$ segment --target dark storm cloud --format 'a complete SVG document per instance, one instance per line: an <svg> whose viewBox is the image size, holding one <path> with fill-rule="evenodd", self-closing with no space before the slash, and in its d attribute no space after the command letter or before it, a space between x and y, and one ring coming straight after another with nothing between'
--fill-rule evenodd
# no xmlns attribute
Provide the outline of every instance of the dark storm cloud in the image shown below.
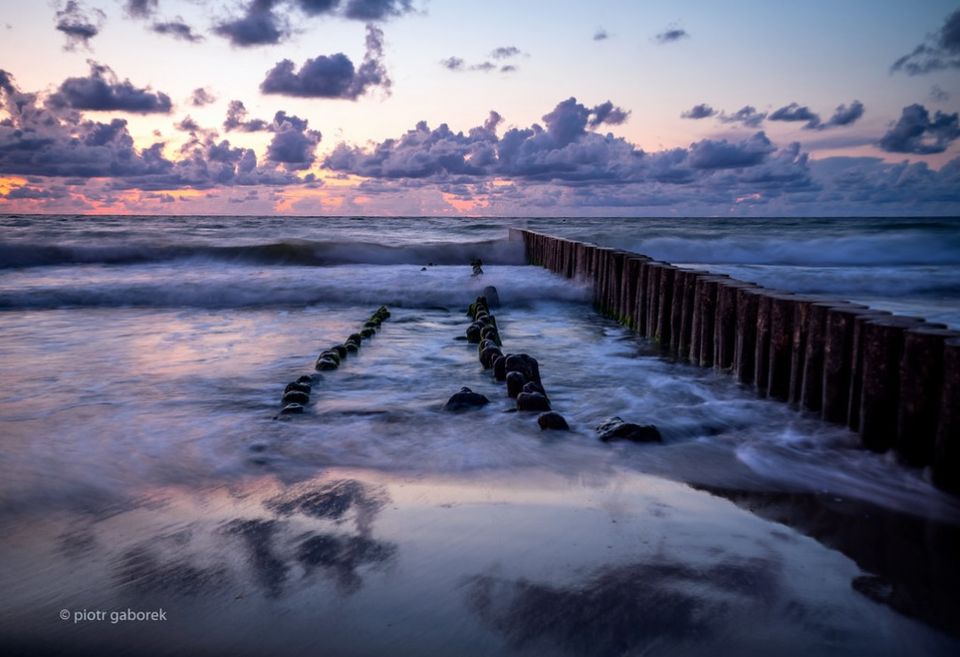
<svg viewBox="0 0 960 657"><path fill-rule="evenodd" d="M200 107L210 104L216 101L216 97L209 91L205 88L197 88L192 93L190 102L193 106Z"/></svg>
<svg viewBox="0 0 960 657"><path fill-rule="evenodd" d="M502 46L494 49L489 55L494 59L506 59L518 56L518 55L522 54L520 49L514 46Z"/></svg>
<svg viewBox="0 0 960 657"><path fill-rule="evenodd" d="M158 0L127 0L124 4L124 8L125 12L129 17L134 18L143 19L151 17L156 12L158 5Z"/></svg>
<svg viewBox="0 0 960 657"><path fill-rule="evenodd" d="M771 113L766 119L770 121L795 122L806 122L805 129L815 129L820 125L821 119L819 115L815 113L806 106L802 106L794 102L786 106L780 108Z"/></svg>
<svg viewBox="0 0 960 657"><path fill-rule="evenodd" d="M924 105L914 104L903 108L900 118L879 141L880 147L887 152L919 154L932 154L944 152L949 145L960 137L960 127L957 113L949 114L937 111L932 118Z"/></svg>
<svg viewBox="0 0 960 657"><path fill-rule="evenodd" d="M600 41L607 40L610 36L608 32L604 28L600 28L596 30L592 38L595 41Z"/></svg>
<svg viewBox="0 0 960 657"><path fill-rule="evenodd" d="M693 119L696 120L711 117L716 115L717 111L709 105L704 103L702 103L694 106L689 110L682 112L681 118Z"/></svg>
<svg viewBox="0 0 960 657"><path fill-rule="evenodd" d="M960 9L957 9L945 19L944 23L936 33L928 36L925 42L918 45L912 52L897 59L891 67L891 72L903 71L910 75L920 75L940 70L960 68Z"/></svg>
<svg viewBox="0 0 960 657"><path fill-rule="evenodd" d="M655 38L658 43L664 44L678 41L685 38L689 38L689 34L683 29L675 28L670 28L656 35Z"/></svg>
<svg viewBox="0 0 960 657"><path fill-rule="evenodd" d="M355 100L370 89L379 87L388 91L391 83L383 63L383 31L372 25L367 25L366 52L361 66L355 68L353 63L343 52L328 56L322 55L308 60L297 70L293 61L284 59L268 72L260 87L262 93L299 97L332 98Z"/></svg>
<svg viewBox="0 0 960 657"><path fill-rule="evenodd" d="M154 32L163 35L167 35L179 40L191 42L198 42L203 41L203 37L195 32L191 26L184 22L182 18L178 16L171 20L154 22L150 28Z"/></svg>
<svg viewBox="0 0 960 657"><path fill-rule="evenodd" d="M722 112L718 115L718 119L722 122L727 123L740 123L748 127L758 127L766 117L766 113L759 112L752 106L747 105L732 114Z"/></svg>
<svg viewBox="0 0 960 657"><path fill-rule="evenodd" d="M135 87L128 79L121 82L110 68L89 60L90 76L84 77L67 78L60 86L56 92L49 97L47 103L53 107L95 111L120 111L145 114L150 113L169 113L172 107L169 96L161 92L152 91L149 87L143 88Z"/></svg>
<svg viewBox="0 0 960 657"><path fill-rule="evenodd" d="M5 73L0 78L2 106L9 118L0 122L0 174L70 178L75 179L106 178L113 189L133 188L151 190L191 187L204 189L224 185L289 185L301 182L294 174L274 168L259 167L255 153L250 149L232 147L227 140L216 141L211 131L191 130L192 138L180 149L180 159L172 162L163 155L164 144L159 142L142 149L136 149L125 119L114 119L107 123L83 120L77 112L65 107L39 105L36 94L20 92L9 74ZM183 121L182 128L194 127L196 123Z"/></svg>
<svg viewBox="0 0 960 657"><path fill-rule="evenodd" d="M64 4L59 5L56 14L56 29L64 34L67 40L64 49L73 50L79 47L89 48L89 41L98 34L104 23L106 16L102 10L96 8L88 10L77 0L70 0Z"/></svg>

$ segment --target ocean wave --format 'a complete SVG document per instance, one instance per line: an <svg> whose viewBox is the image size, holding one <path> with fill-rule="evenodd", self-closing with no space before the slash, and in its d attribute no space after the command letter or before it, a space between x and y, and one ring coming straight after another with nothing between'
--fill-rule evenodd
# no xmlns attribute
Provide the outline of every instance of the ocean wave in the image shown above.
<svg viewBox="0 0 960 657"><path fill-rule="evenodd" d="M262 265L326 266L350 264L402 265L406 264L465 265L476 257L491 265L517 265L525 263L522 243L505 239L467 242L431 242L393 246L374 242L293 240L243 245L154 245L143 243L124 243L106 246L74 245L48 245L32 243L0 243L0 268L17 268L82 264L124 265L185 259L211 260Z"/></svg>
<svg viewBox="0 0 960 657"><path fill-rule="evenodd" d="M826 266L853 266L960 265L960 241L955 234L939 235L933 232L907 231L854 235L821 235L811 238L777 235L766 237L744 234L715 238L703 235L691 237L654 237L633 242L626 248L655 258L675 263L784 265L821 267Z"/></svg>
<svg viewBox="0 0 960 657"><path fill-rule="evenodd" d="M403 307L465 307L489 284L497 287L501 301L512 306L527 306L541 301L584 302L590 299L590 290L539 268L506 266L490 268L482 277L470 277L468 267L434 267L423 273L418 267L355 266L325 268L316 275L304 275L304 269L292 268L265 276L238 276L236 270L216 271L209 267L202 272L172 271L159 280L125 281L122 276L92 284L79 285L62 282L51 284L34 282L0 290L0 310L51 309L73 307L135 307L238 308L367 305L385 305Z"/></svg>

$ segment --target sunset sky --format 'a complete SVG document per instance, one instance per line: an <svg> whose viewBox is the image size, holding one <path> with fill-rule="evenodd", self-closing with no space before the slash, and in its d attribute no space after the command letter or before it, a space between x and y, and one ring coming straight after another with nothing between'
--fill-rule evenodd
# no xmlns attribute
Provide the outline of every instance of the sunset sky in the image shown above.
<svg viewBox="0 0 960 657"><path fill-rule="evenodd" d="M3 0L0 24L0 211L11 213L486 215L960 215L960 6L950 1L693 2L370 0L94 0L26 3Z"/></svg>

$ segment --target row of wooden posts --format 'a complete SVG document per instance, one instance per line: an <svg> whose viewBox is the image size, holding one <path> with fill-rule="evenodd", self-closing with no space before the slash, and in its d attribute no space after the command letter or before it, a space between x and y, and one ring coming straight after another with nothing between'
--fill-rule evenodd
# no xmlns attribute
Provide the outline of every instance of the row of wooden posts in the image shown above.
<svg viewBox="0 0 960 657"><path fill-rule="evenodd" d="M541 265L558 274L592 284L596 310L623 323L658 346L667 356L730 373L760 396L787 402L858 432L865 447L879 453L893 449L903 464L930 468L936 486L960 493L960 334L941 325L876 310L854 303L775 290L706 271L685 269L638 254L514 228L510 238L523 240L528 264Z"/></svg>

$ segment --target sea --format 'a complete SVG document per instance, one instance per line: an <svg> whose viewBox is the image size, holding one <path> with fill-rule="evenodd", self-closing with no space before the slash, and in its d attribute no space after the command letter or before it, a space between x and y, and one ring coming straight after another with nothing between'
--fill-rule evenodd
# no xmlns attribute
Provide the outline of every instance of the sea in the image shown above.
<svg viewBox="0 0 960 657"><path fill-rule="evenodd" d="M954 655L960 653L960 500L932 487L928 472L861 449L855 434L786 405L760 399L727 376L664 358L646 342L593 310L589 287L525 263L523 245L508 234L513 226L611 246L781 289L828 295L960 328L960 218L511 218L0 215L0 654L464 655ZM540 431L534 414L519 413L464 339L468 305L491 284L498 292L497 321L506 352L535 356L553 408L568 420L570 432ZM377 332L334 371L315 372L316 356L356 332L381 304L392 313ZM610 416L659 427L663 444L602 443L594 428ZM279 415L284 386L304 374L316 377L303 414ZM491 399L483 409L453 415L442 406L463 385Z"/></svg>

